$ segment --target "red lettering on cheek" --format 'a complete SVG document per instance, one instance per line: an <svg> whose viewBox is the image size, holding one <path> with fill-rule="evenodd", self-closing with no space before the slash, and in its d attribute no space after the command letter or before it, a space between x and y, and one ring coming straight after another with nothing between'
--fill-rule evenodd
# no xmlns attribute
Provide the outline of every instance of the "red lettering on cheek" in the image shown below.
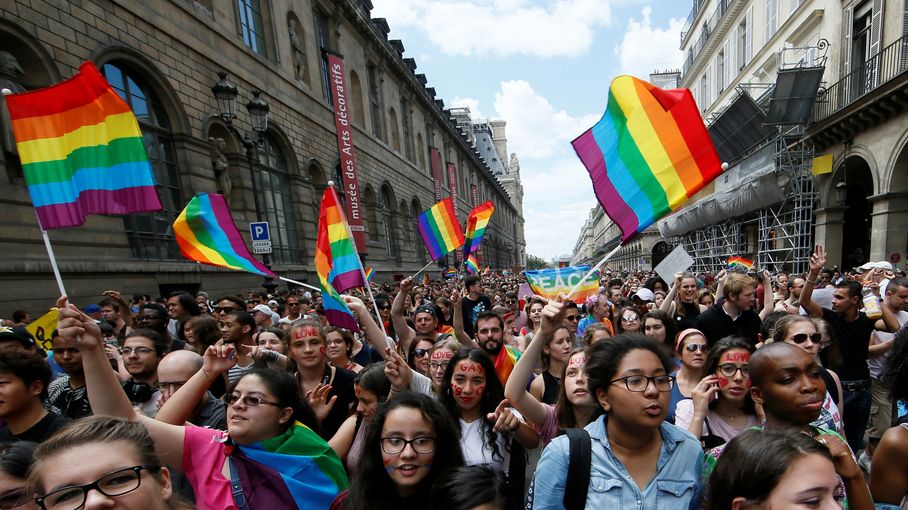
<svg viewBox="0 0 908 510"><path fill-rule="evenodd" d="M325 346L320 346L319 348L319 352L321 355L325 355L326 351L326 350Z"/></svg>
<svg viewBox="0 0 908 510"><path fill-rule="evenodd" d="M748 390L751 388L752 384L751 380L749 379L745 379L744 381L744 385L747 390Z"/></svg>
<svg viewBox="0 0 908 510"><path fill-rule="evenodd" d="M477 386L475 390L476 395L481 397L484 394L485 386L481 385L479 386Z"/></svg>
<svg viewBox="0 0 908 510"><path fill-rule="evenodd" d="M730 382L728 378L719 376L721 377L718 378L720 388L724 388L728 386Z"/></svg>
<svg viewBox="0 0 908 510"><path fill-rule="evenodd" d="M454 394L458 396L460 396L461 395L463 391L463 387L455 383L452 383L451 386Z"/></svg>

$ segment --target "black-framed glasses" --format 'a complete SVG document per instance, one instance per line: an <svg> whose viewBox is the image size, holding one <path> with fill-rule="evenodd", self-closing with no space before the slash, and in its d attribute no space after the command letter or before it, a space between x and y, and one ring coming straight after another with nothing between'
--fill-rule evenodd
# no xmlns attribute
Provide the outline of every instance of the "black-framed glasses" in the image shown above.
<svg viewBox="0 0 908 510"><path fill-rule="evenodd" d="M622 380L628 390L634 392L645 392L651 382L658 392L666 392L671 391L675 381L675 377L668 375L647 376L637 375L633 375L620 378L610 381L612 385Z"/></svg>
<svg viewBox="0 0 908 510"><path fill-rule="evenodd" d="M799 333L792 336L791 339L795 344L801 344L805 342L809 339L816 344L820 344L822 341L822 334L820 333L806 334L808 333Z"/></svg>
<svg viewBox="0 0 908 510"><path fill-rule="evenodd" d="M156 352L153 349L145 347L138 347L134 348L128 347L124 347L120 349L120 353L127 356L133 353L137 355L142 356L150 354Z"/></svg>
<svg viewBox="0 0 908 510"><path fill-rule="evenodd" d="M720 374L726 377L731 378L735 376L738 371L742 372L741 373L742 377L746 378L750 377L748 365L743 365L739 367L736 365L730 363L726 363L718 366L718 370Z"/></svg>
<svg viewBox="0 0 908 510"><path fill-rule="evenodd" d="M76 510L82 508L86 502L88 491L95 490L108 497L117 497L133 491L141 486L141 470L147 470L154 472L160 470L160 466L151 466L141 465L120 469L106 474L89 484L64 487L51 492L41 497L36 498L35 502L44 510Z"/></svg>
<svg viewBox="0 0 908 510"><path fill-rule="evenodd" d="M18 489L6 493L0 496L0 509L5 510L14 509L23 505L32 500L28 493L23 489Z"/></svg>
<svg viewBox="0 0 908 510"><path fill-rule="evenodd" d="M216 307L212 310L216 313L228 313L239 310L239 308L231 307Z"/></svg>
<svg viewBox="0 0 908 510"><path fill-rule="evenodd" d="M418 454L428 454L434 452L436 444L436 438L427 436L419 437L409 440L399 437L387 437L381 438L381 447L383 452L390 455L400 454L405 449L407 445L411 445L414 451Z"/></svg>
<svg viewBox="0 0 908 510"><path fill-rule="evenodd" d="M685 348L688 352L693 353L699 350L701 352L705 354L709 352L709 348L708 344L686 344Z"/></svg>
<svg viewBox="0 0 908 510"><path fill-rule="evenodd" d="M446 370L450 362L448 361L444 361L446 362L430 362L430 369L433 370L437 370L439 369Z"/></svg>
<svg viewBox="0 0 908 510"><path fill-rule="evenodd" d="M232 405L241 400L244 405L248 407L255 407L264 404L279 407L284 407L277 403L266 400L260 397L253 395L246 395L242 396L235 394L230 394L227 398L227 404Z"/></svg>
<svg viewBox="0 0 908 510"><path fill-rule="evenodd" d="M420 358L425 356L429 353L430 349L416 348L418 349L414 349L414 356Z"/></svg>

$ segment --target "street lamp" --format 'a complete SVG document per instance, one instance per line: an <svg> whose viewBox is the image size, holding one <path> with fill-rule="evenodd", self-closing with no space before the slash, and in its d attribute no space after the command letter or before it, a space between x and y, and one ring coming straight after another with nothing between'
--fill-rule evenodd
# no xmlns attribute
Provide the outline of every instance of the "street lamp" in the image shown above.
<svg viewBox="0 0 908 510"><path fill-rule="evenodd" d="M255 172L254 162L257 157L257 149L263 140L262 136L267 129L270 108L266 101L261 98L261 92L257 90L252 91L253 98L245 105L251 119L252 133L241 133L232 122L236 118L238 90L236 86L229 81L225 71L218 71L219 79L211 88L213 94L217 103L220 117L224 120L229 130L241 139L245 152L250 173L256 218L260 222L262 215ZM263 285L267 292L273 293L277 285L270 276L266 276ZM262 254L263 265L270 270L270 257L266 254Z"/></svg>

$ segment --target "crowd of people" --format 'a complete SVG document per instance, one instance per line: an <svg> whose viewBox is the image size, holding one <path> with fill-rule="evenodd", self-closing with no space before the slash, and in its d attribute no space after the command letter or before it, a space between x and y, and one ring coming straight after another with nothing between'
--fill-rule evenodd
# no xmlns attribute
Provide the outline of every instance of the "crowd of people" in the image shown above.
<svg viewBox="0 0 908 510"><path fill-rule="evenodd" d="M844 272L827 269L824 248L816 247L806 274L723 271L715 275L678 273L670 283L649 272L602 271L598 292L575 301L562 295L549 299L525 292L523 276L497 273L428 281L406 278L344 293L342 298L357 320L358 332L328 324L319 292L296 288L270 294L250 290L245 296L179 292L158 299L109 289L97 303L72 303L61 295L57 327L42 347L26 328L32 314L20 310L0 330L0 509L258 509L269 508L395 509L628 508L646 509L845 508L853 510L908 508L908 277L885 263L872 263Z"/></svg>

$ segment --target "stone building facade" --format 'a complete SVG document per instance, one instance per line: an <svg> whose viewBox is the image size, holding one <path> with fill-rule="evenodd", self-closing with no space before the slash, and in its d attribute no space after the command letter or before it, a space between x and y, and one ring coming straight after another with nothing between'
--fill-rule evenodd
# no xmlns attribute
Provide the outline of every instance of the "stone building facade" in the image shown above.
<svg viewBox="0 0 908 510"><path fill-rule="evenodd" d="M78 304L94 300L106 289L157 296L173 290L204 290L216 295L260 286L259 277L199 265L181 258L169 225L194 193L226 190L235 221L248 240L247 224L255 219L251 175L255 175L264 217L270 223L274 248L272 267L279 274L314 284L313 259L320 197L329 180L340 181L334 115L325 50L343 55L368 244L364 263L375 268L378 281L411 274L429 261L415 225L417 215L436 201L429 148L438 148L442 161L442 198L457 187L457 210L462 222L475 201L493 200L497 210L486 234L484 263L496 268L512 264L506 246L524 246L522 213L447 112L399 40L389 40L386 20L370 18L370 0L167 0L152 2L133 0L16 0L0 4L0 84L15 91L39 88L72 76L83 61L92 61L133 108L139 120L165 210L126 218L91 216L82 227L49 232L68 292ZM0 247L7 255L0 260L0 317L19 307L38 312L58 293L14 148L7 143L9 123L0 119L4 145L0 155L0 203L4 212L0 230ZM270 107L270 120L251 170L240 139L221 119L211 88L223 70L238 89L241 106L259 89ZM240 106L234 124L243 132L250 132L250 115ZM447 163L455 164L454 182L449 182ZM224 141L219 153L213 146L219 137Z"/></svg>

